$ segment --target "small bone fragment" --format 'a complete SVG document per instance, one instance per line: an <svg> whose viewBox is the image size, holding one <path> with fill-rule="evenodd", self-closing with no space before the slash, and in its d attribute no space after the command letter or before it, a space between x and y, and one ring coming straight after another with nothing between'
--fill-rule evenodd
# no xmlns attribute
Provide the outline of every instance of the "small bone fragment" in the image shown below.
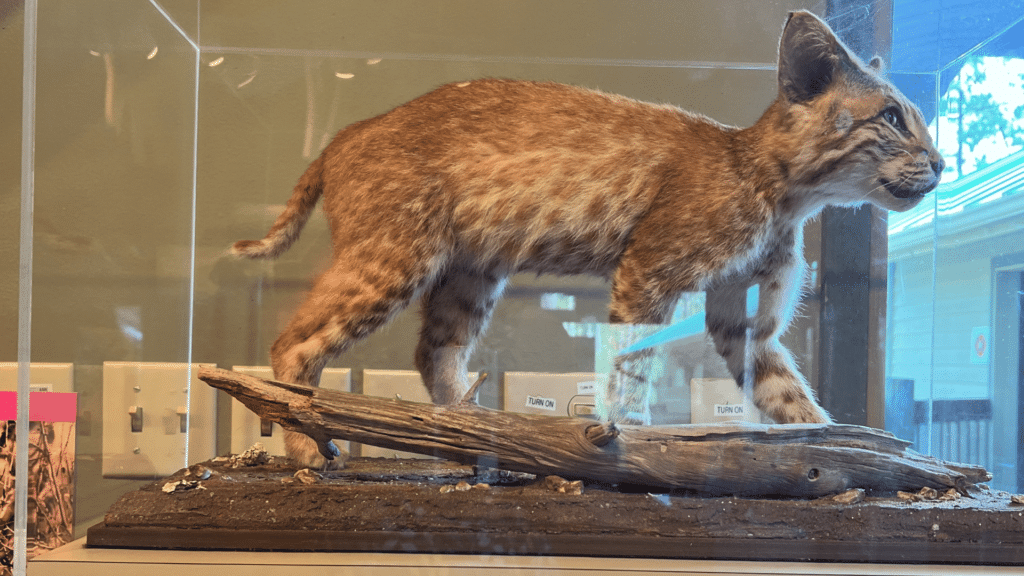
<svg viewBox="0 0 1024 576"><path fill-rule="evenodd" d="M583 484L581 480L577 480L570 482L566 482L559 486L557 492L562 493L573 495L581 495L583 491Z"/></svg>
<svg viewBox="0 0 1024 576"><path fill-rule="evenodd" d="M193 476L199 480L205 480L209 479L212 475L212 471L205 467L200 464L197 464L190 467L187 471L185 475L186 477Z"/></svg>
<svg viewBox="0 0 1024 576"><path fill-rule="evenodd" d="M557 491L558 487L562 485L567 482L564 478L556 475L550 475L545 478L544 483L546 489L554 491Z"/></svg>
<svg viewBox="0 0 1024 576"><path fill-rule="evenodd" d="M319 483L322 479L321 475L307 468L297 471L293 477L303 484L310 485Z"/></svg>
<svg viewBox="0 0 1024 576"><path fill-rule="evenodd" d="M187 480L180 480L175 482L169 482L164 484L162 491L168 494L178 492L182 492L194 489L205 489L199 481Z"/></svg>
<svg viewBox="0 0 1024 576"><path fill-rule="evenodd" d="M582 488L583 484L581 480L578 480L570 482L559 476L555 475L550 475L545 478L544 485L546 489L556 492L577 495L582 494Z"/></svg>
<svg viewBox="0 0 1024 576"><path fill-rule="evenodd" d="M230 467L235 468L254 466L266 463L269 459L269 455L262 444L258 442L241 454L230 457Z"/></svg>
<svg viewBox="0 0 1024 576"><path fill-rule="evenodd" d="M832 500L841 504L852 505L861 502L865 499L865 491L862 489L851 489L832 497Z"/></svg>

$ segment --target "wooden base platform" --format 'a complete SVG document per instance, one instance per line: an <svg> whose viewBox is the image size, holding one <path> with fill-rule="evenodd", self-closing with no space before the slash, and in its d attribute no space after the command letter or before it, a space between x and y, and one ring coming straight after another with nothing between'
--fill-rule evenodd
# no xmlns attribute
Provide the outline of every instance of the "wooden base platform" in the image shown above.
<svg viewBox="0 0 1024 576"><path fill-rule="evenodd" d="M640 488L594 484L584 485L582 494L558 492L543 479L430 460L353 459L345 470L327 473L319 482L307 485L291 477L294 471L281 461L235 469L213 462L204 465L212 475L187 488L197 477L184 471L125 496L109 510L104 522L88 531L88 547L209 550L265 550L547 555L608 557L826 561L922 564L929 563L1024 565L1024 507L1010 503L1010 494L985 491L957 500L908 502L891 495L870 495L860 503L845 504L830 498L812 499L710 498L678 493L652 493ZM187 482L172 492L164 491L179 481Z"/></svg>

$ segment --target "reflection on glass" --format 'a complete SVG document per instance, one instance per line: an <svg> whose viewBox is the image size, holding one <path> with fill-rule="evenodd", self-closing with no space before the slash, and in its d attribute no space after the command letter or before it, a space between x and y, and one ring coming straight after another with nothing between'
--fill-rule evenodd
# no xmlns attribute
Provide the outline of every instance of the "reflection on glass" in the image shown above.
<svg viewBox="0 0 1024 576"><path fill-rule="evenodd" d="M945 459L981 464L994 473L994 487L1019 491L1020 458L1017 428L1021 416L1017 401L1023 383L1018 353L1021 342L1019 297L1024 257L1024 108L1020 96L1024 89L1024 59L980 53L967 56L936 75L941 92L932 129L948 167L933 202L925 202L911 212L889 215L890 264L887 428L915 442L917 448Z"/></svg>

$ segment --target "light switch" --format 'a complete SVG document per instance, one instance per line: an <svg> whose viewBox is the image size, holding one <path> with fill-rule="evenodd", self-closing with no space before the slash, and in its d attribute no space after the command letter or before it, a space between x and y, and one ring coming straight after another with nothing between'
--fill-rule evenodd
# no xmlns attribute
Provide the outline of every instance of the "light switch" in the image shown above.
<svg viewBox="0 0 1024 576"><path fill-rule="evenodd" d="M214 389L196 377L198 367L211 364L105 362L103 368L103 448L102 471L104 477L131 478L150 478L167 476L191 464L213 458L216 454L215 408L216 396Z"/></svg>
<svg viewBox="0 0 1024 576"><path fill-rule="evenodd" d="M30 364L30 391L64 393L74 392L73 381L74 367L72 363L34 363ZM0 362L0 391L17 391L17 378L18 362Z"/></svg>
<svg viewBox="0 0 1024 576"><path fill-rule="evenodd" d="M283 439L283 429L276 423L264 421L235 398L231 400L231 453L240 454L257 442L261 442L270 455L283 456L285 453ZM346 392L351 391L351 368L325 368L322 373L320 383L322 388ZM232 371L267 379L273 379L272 368L265 366L233 366ZM339 440L335 443L345 450L349 450L349 442Z"/></svg>

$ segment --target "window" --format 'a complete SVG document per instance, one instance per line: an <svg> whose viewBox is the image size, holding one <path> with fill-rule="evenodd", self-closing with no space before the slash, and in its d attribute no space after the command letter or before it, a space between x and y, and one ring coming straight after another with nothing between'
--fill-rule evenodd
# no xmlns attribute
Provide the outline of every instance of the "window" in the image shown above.
<svg viewBox="0 0 1024 576"><path fill-rule="evenodd" d="M1020 432L1024 379L1021 363L1021 282L1024 269L1024 107L1019 95L1024 87L1024 28L1019 15L1002 5L974 5L966 12L931 7L935 4L908 1L895 4L894 33L894 80L909 94L916 93L948 166L935 196L908 213L889 214L889 280L886 360L887 388L886 425L891 431L915 441L917 449L945 459L982 464L994 474L993 487L1014 492L1024 488ZM921 28L929 23L934 27L926 34Z"/></svg>

